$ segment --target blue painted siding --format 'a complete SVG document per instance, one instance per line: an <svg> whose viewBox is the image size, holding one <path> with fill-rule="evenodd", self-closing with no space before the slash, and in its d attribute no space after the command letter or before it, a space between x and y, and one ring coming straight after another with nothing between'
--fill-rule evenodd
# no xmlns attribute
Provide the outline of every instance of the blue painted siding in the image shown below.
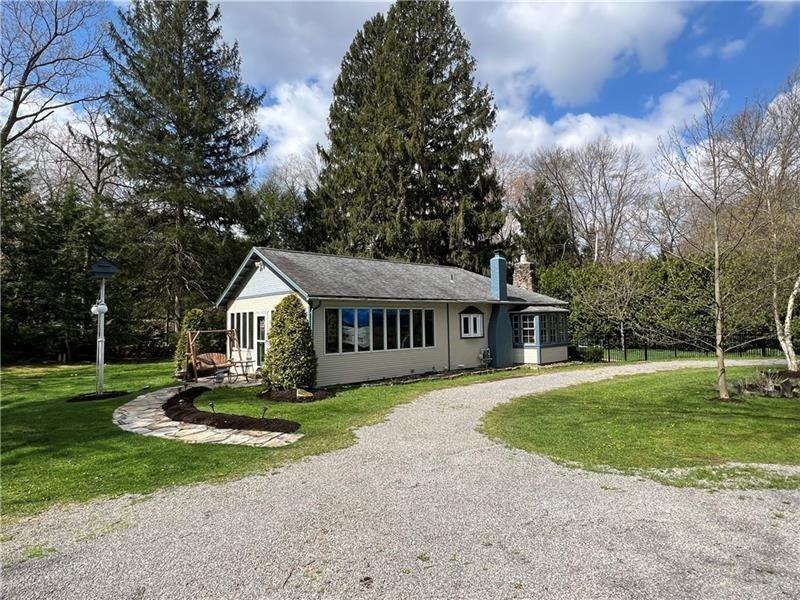
<svg viewBox="0 0 800 600"><path fill-rule="evenodd" d="M254 269L252 274L239 293L236 298L242 299L288 293L292 291L278 276L268 269Z"/></svg>

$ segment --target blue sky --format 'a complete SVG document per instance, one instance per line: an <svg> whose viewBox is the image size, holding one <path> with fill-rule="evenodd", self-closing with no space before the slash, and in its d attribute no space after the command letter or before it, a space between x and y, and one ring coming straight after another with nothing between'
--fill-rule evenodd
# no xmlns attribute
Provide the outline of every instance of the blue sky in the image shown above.
<svg viewBox="0 0 800 600"><path fill-rule="evenodd" d="M792 69L800 66L800 2L682 2L552 3L454 2L454 12L477 60L477 79L493 90L499 113L493 137L496 151L522 153L554 145L578 145L602 134L638 146L646 157L654 152L658 137L699 113L698 95L713 81L728 95L727 110L737 111L748 96L773 96ZM309 151L324 141L331 88L344 52L365 20L389 7L389 2L281 2L222 0L222 33L229 42L239 42L244 80L269 94L257 118L270 141L268 164Z"/></svg>
<svg viewBox="0 0 800 600"><path fill-rule="evenodd" d="M738 109L748 95L773 95L792 69L800 64L800 3L586 3L574 4L454 2L454 12L478 62L477 78L492 88L499 111L497 127L493 135L496 150L503 152L527 152L550 145L577 145L603 133L639 146L645 155L654 152L658 137L698 113L698 94L712 81L728 93L730 110ZM241 45L244 78L251 84L268 91L268 99L258 118L271 141L270 162L301 153L324 140L331 87L344 52L364 21L390 4L365 2L287 3L223 1L222 5L224 37Z"/></svg>

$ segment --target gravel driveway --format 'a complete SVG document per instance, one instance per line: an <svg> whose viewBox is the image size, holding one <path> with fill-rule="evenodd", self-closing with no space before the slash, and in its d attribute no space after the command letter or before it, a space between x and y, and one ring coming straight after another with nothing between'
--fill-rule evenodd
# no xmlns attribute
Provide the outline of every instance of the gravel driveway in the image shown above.
<svg viewBox="0 0 800 600"><path fill-rule="evenodd" d="M667 487L648 480L562 468L545 459L503 447L475 431L483 414L495 405L521 395L626 374L699 365L693 362L641 364L548 374L437 391L396 409L385 423L360 429L357 445L267 473L220 485L199 485L168 489L139 502L124 498L53 510L14 528L15 543L37 543L57 547L55 554L9 566L4 573L4 598L331 598L796 598L800 596L800 491L708 491Z"/></svg>

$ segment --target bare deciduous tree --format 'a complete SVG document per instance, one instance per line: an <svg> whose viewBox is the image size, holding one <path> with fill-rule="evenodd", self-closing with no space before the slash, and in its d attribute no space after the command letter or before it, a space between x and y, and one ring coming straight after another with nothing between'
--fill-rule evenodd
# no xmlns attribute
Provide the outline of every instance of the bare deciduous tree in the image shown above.
<svg viewBox="0 0 800 600"><path fill-rule="evenodd" d="M577 149L557 149L538 152L531 160L533 168L557 194L570 217L575 238L590 254L594 263L605 263L621 256L628 256L635 251L636 239L632 226L635 222L635 216L648 194L647 171L639 153L634 146L617 144L607 137L601 137Z"/></svg>
<svg viewBox="0 0 800 600"><path fill-rule="evenodd" d="M50 164L69 174L76 186L92 197L111 195L122 185L117 156L109 143L111 134L104 102L83 104L82 110L74 120L60 127L49 127L36 133L51 150L48 157Z"/></svg>
<svg viewBox="0 0 800 600"><path fill-rule="evenodd" d="M765 266L768 271L771 311L777 338L786 358L788 368L795 371L800 368L792 334L792 324L795 307L800 299L800 71L790 76L780 95L769 101L757 101L749 104L732 122L730 130L730 144L726 147L725 159L740 178L748 195L754 199L760 209L764 235L751 240L751 252L754 262Z"/></svg>
<svg viewBox="0 0 800 600"><path fill-rule="evenodd" d="M88 79L97 66L101 51L103 33L101 20L106 8L105 3L77 0L4 1L0 6L2 13L2 40L0 44L0 95L6 105L7 112L0 133L0 147L4 148L29 132L58 109L98 97Z"/></svg>
<svg viewBox="0 0 800 600"><path fill-rule="evenodd" d="M673 230L679 237L675 255L710 271L713 283L713 310L715 327L714 348L717 361L717 380L720 400L730 399L725 368L726 320L730 295L728 291L738 287L728 280L736 273L731 265L746 236L751 233L758 206L754 201L744 202L740 183L725 159L728 141L727 120L721 109L721 97L714 87L709 87L701 98L703 114L679 129L674 129L659 145L659 164L662 170L678 187L675 197L682 202L680 214L689 214L692 218ZM711 267L694 257L712 256Z"/></svg>

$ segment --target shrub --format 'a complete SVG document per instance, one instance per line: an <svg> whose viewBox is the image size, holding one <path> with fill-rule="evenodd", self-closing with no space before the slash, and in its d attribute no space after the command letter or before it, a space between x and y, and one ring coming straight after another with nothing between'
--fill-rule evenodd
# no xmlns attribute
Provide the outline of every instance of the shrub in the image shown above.
<svg viewBox="0 0 800 600"><path fill-rule="evenodd" d="M580 349L580 356L582 361L587 362L602 362L604 358L604 352L602 346L589 346Z"/></svg>
<svg viewBox="0 0 800 600"><path fill-rule="evenodd" d="M177 340L174 358L175 365L177 370L181 370L184 366L185 356L188 351L187 336L187 331L202 329L203 320L204 314L202 309L194 308L186 311L183 317L180 332Z"/></svg>
<svg viewBox="0 0 800 600"><path fill-rule="evenodd" d="M269 389L273 387L280 390L294 388L306 388L315 386L317 367L317 359L314 349L311 329L306 316L306 312L299 298L293 294L283 299L277 306L273 314L269 337L269 344L263 371L265 386Z"/></svg>

